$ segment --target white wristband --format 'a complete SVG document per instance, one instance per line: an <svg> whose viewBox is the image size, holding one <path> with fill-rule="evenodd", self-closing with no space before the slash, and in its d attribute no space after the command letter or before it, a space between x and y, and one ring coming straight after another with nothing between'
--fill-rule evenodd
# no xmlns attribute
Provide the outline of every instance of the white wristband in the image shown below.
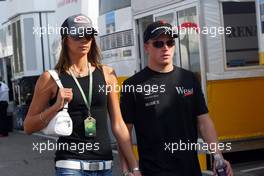
<svg viewBox="0 0 264 176"><path fill-rule="evenodd" d="M140 169L137 167L133 168L132 171L133 173L137 171L140 172Z"/></svg>

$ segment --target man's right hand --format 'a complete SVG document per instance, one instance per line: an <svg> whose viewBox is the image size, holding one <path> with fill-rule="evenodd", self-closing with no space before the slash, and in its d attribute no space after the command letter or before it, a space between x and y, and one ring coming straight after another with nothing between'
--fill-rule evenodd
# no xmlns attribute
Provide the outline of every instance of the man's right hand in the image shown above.
<svg viewBox="0 0 264 176"><path fill-rule="evenodd" d="M127 171L126 171L124 172L123 172L122 176L143 176L140 171L131 172Z"/></svg>
<svg viewBox="0 0 264 176"><path fill-rule="evenodd" d="M143 176L140 171L135 171L137 172L133 172L132 175L135 176Z"/></svg>

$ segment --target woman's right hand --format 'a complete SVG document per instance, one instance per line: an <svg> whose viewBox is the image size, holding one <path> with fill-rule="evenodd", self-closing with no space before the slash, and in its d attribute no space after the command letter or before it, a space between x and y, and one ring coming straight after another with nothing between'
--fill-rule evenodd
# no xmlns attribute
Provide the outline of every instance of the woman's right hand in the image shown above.
<svg viewBox="0 0 264 176"><path fill-rule="evenodd" d="M60 88L58 92L56 103L53 105L55 106L57 110L59 110L63 108L66 102L69 102L67 103L71 102L71 101L73 97L72 88Z"/></svg>

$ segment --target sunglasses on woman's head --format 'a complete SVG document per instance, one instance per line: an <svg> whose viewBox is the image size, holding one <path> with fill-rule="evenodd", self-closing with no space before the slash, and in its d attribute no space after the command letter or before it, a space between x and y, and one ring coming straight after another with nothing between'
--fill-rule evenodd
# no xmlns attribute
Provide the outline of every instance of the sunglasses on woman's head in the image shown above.
<svg viewBox="0 0 264 176"><path fill-rule="evenodd" d="M175 40L169 40L165 42L163 41L156 41L152 42L153 47L157 48L161 48L164 47L165 43L169 48L174 46L175 44Z"/></svg>

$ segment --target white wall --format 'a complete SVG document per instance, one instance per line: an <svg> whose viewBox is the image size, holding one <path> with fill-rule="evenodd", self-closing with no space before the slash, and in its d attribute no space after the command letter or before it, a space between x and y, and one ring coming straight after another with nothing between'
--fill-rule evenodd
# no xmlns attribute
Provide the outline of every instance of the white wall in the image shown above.
<svg viewBox="0 0 264 176"><path fill-rule="evenodd" d="M8 31L7 29L8 25L7 21L8 17L8 8L7 10L8 5L7 1L0 1L0 29L4 30L3 31L3 34L1 34L6 36L2 36L5 38L5 44L3 40L0 41L0 58L12 55L13 51L12 46L12 39L10 35L8 35Z"/></svg>
<svg viewBox="0 0 264 176"><path fill-rule="evenodd" d="M256 1L256 11L258 15L257 18L258 31L259 43L259 50L260 52L264 52L264 33L262 33L261 28L262 30L261 25L261 21L263 21L264 17L264 15L260 16L260 6L259 1Z"/></svg>
<svg viewBox="0 0 264 176"><path fill-rule="evenodd" d="M109 65L115 69L117 75L120 76L130 76L134 74L136 70L137 67L136 62L136 47L134 46L128 46L126 47L118 48L104 51L102 52L103 60L102 59L103 64ZM114 33L133 29L132 7L127 7L121 9L115 10L109 13L114 13L114 22L115 30L109 33L110 36L112 32ZM106 20L106 16L108 15L104 14L100 16L99 17L98 23L99 29L99 34L100 36L107 35L106 26L107 22ZM123 54L126 50L131 52L131 56L126 56Z"/></svg>
<svg viewBox="0 0 264 176"><path fill-rule="evenodd" d="M42 22L45 27L50 27L59 28L65 19L69 16L76 14L82 13L88 16L92 19L94 25L97 29L97 23L99 11L99 0L7 0L0 3L0 23L20 14L28 12L33 15L39 15L35 13L31 13L29 12L50 11L57 11L53 14L50 13L46 15L47 14L42 13ZM57 61L58 56L60 49L60 40L61 40L59 32L47 35L44 36L44 45L49 42L48 48L44 46L45 52L49 52L51 56L50 61L52 63L45 63L46 69L50 64L52 68ZM36 27L38 27L40 19L36 18ZM22 18L23 15L21 15L17 18ZM17 19L12 19L9 22L16 20ZM49 57L46 54L45 59Z"/></svg>
<svg viewBox="0 0 264 176"><path fill-rule="evenodd" d="M132 18L132 14L131 7L126 7L128 8L124 8L117 11L116 16L116 31L122 31L127 30L132 28L132 23L133 19Z"/></svg>
<svg viewBox="0 0 264 176"><path fill-rule="evenodd" d="M57 0L56 3L56 10L55 15L56 23L60 26L66 18L72 15L78 14L82 13L82 14L86 15L92 19L93 24L97 27L97 20L99 12L99 1L97 0L72 0L68 2L70 3L62 3L66 1L64 0Z"/></svg>
<svg viewBox="0 0 264 176"><path fill-rule="evenodd" d="M8 5L8 18L16 15L16 14L28 12L53 10L55 10L55 1L53 0L47 0L43 1L39 0L14 0L10 1L11 0L7 1Z"/></svg>
<svg viewBox="0 0 264 176"><path fill-rule="evenodd" d="M38 0L34 0L34 10L38 11L53 10L57 10L55 9L56 5L56 1L52 0L40 0L42 1Z"/></svg>
<svg viewBox="0 0 264 176"><path fill-rule="evenodd" d="M132 25L133 20L132 17L132 11L131 7L127 7L125 8L119 9L114 11L115 15L115 32L117 32L132 29L133 26ZM106 35L106 14L99 16L98 24L99 28L99 35Z"/></svg>
<svg viewBox="0 0 264 176"><path fill-rule="evenodd" d="M223 47L223 43L222 36L218 35L214 37L212 37L208 35L206 35L205 39L206 39L204 44L205 46L205 55L207 62L207 72L214 73L220 73L224 72L224 62ZM219 27L224 25L222 23L221 25L220 9L219 2L216 0L203 0L203 18L205 22L205 26L210 28L211 27Z"/></svg>
<svg viewBox="0 0 264 176"><path fill-rule="evenodd" d="M62 5L62 2L65 0L57 0L56 7L55 18L55 22L58 26L62 26L61 25L66 18L72 15L81 13L81 6L82 2L81 0L71 1L71 3L66 4Z"/></svg>
<svg viewBox="0 0 264 176"><path fill-rule="evenodd" d="M1 29L1 25L5 20L6 22L7 16L7 5L6 1L0 1L0 27Z"/></svg>
<svg viewBox="0 0 264 176"><path fill-rule="evenodd" d="M7 9L8 11L8 18L14 16L19 13L22 13L30 11L34 11L34 0L22 0L24 1L18 0L12 0L7 1L8 3Z"/></svg>
<svg viewBox="0 0 264 176"><path fill-rule="evenodd" d="M93 21L93 25L97 30L98 28L98 24L99 8L99 0L84 0L83 3L81 11L85 12L85 14L87 14L90 19L91 17L92 23ZM87 6L86 4L87 2Z"/></svg>
<svg viewBox="0 0 264 176"><path fill-rule="evenodd" d="M176 3L184 0L131 0L131 4L133 11L134 14L136 14L140 13L144 11L156 9L160 8L172 3Z"/></svg>

